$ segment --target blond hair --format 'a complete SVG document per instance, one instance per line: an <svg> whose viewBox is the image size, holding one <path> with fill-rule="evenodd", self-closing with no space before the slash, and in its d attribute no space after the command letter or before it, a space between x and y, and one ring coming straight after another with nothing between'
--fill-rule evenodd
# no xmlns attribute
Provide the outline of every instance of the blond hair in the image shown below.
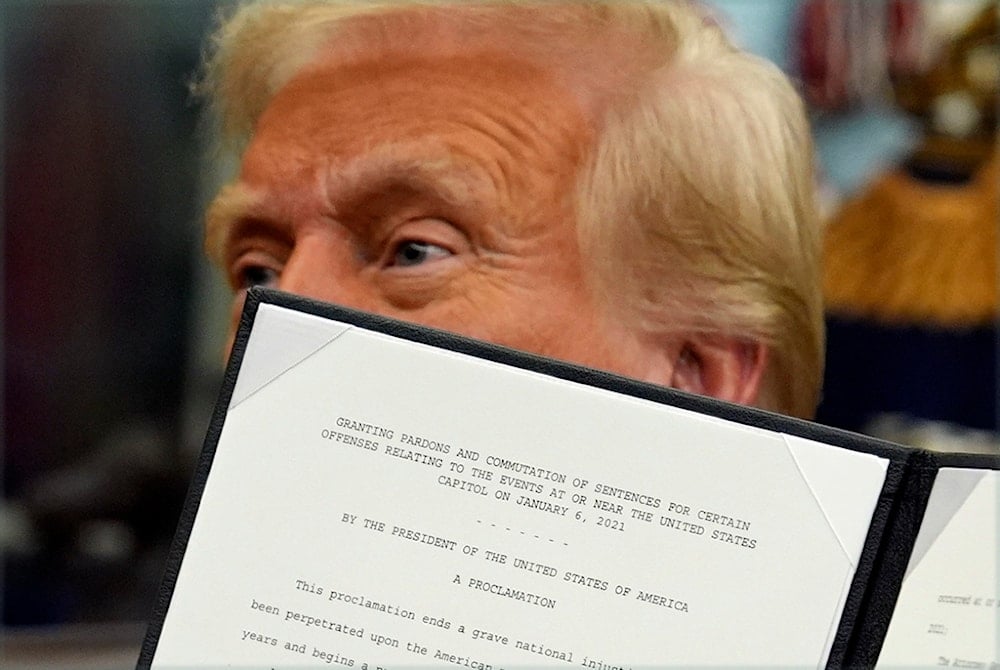
<svg viewBox="0 0 1000 670"><path fill-rule="evenodd" d="M272 96L294 76L332 54L344 61L392 53L416 53L431 44L437 51L483 49L490 35L502 35L507 52L562 71L594 122L598 137L579 176L575 205L581 248L593 274L593 285L609 307L654 334L692 332L761 342L771 349L759 406L809 418L818 400L824 349L820 273L821 228L814 207L811 140L801 103L791 84L774 65L733 48L719 29L686 3L650 0L519 0L468 2L454 0L370 2L335 0L328 2L244 5L217 32L200 87L217 110L225 136L245 143ZM603 77L586 75L594 68L629 72L614 89L598 90ZM591 58L580 54L580 40L564 39L574 34L591 44Z"/></svg>

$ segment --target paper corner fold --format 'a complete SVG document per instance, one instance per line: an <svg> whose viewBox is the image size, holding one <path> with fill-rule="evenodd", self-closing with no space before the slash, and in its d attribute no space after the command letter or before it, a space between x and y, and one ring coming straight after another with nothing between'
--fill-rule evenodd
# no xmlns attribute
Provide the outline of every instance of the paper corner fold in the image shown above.
<svg viewBox="0 0 1000 670"><path fill-rule="evenodd" d="M804 480L851 564L856 566L863 549L873 515L888 472L889 460L879 456L837 448L830 445L792 435L782 434L784 441Z"/></svg>
<svg viewBox="0 0 1000 670"><path fill-rule="evenodd" d="M934 543L977 488L986 477L989 471L973 469L943 468L938 472L917 536L906 571L907 578L926 555Z"/></svg>
<svg viewBox="0 0 1000 670"><path fill-rule="evenodd" d="M258 309L233 391L229 406L231 410L269 384L282 374L295 367L353 327L347 324L271 304L261 304Z"/></svg>

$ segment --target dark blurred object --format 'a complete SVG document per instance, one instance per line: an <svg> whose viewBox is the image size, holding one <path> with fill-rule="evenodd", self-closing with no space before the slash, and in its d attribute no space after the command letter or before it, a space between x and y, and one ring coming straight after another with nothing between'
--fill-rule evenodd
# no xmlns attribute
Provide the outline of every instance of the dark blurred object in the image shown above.
<svg viewBox="0 0 1000 670"><path fill-rule="evenodd" d="M30 534L30 544L11 541L7 549L6 607L20 617L12 623L46 623L52 607L74 614L71 621L142 621L148 617L162 569L162 565L183 499L191 464L176 458L165 433L148 424L126 427L97 446L80 461L40 475L30 483L18 506Z"/></svg>
<svg viewBox="0 0 1000 670"><path fill-rule="evenodd" d="M1000 209L1000 165L994 157L970 177L943 160L938 171L928 171L926 162L903 166L879 177L863 194L847 203L830 223L826 242L824 291L827 299L827 358L823 397L817 419L824 423L871 434L870 425L886 413L993 431L998 430L997 401L998 213Z"/></svg>
<svg viewBox="0 0 1000 670"><path fill-rule="evenodd" d="M1000 38L996 5L988 2L966 29L938 51L938 56L921 72L895 73L893 85L901 105L921 122L925 135L918 149L902 164L880 175L861 194L845 203L830 223L826 240L824 289L828 306L828 353L824 398L817 417L821 422L874 434L888 413L925 431L926 421L940 422L939 435L950 435L964 427L997 434L997 407L998 225L1000 221L1000 167L997 156L996 102L1000 93Z"/></svg>
<svg viewBox="0 0 1000 670"><path fill-rule="evenodd" d="M953 329L931 326L888 324L833 314L827 319L828 335L827 375L817 420L827 425L874 434L871 429L889 414L916 421L928 420L980 430L996 431L997 371L997 341L995 327L984 326ZM923 448L933 448L932 444L922 444Z"/></svg>
<svg viewBox="0 0 1000 670"><path fill-rule="evenodd" d="M4 3L0 7L4 71L4 492L10 506L29 527L32 542L5 547L3 621L8 625L146 619L152 605L161 567L187 483L189 449L181 445L195 268L200 236L198 195L201 176L198 110L190 104L186 83L197 66L200 42L214 10L210 2L192 1L149 3Z"/></svg>
<svg viewBox="0 0 1000 670"><path fill-rule="evenodd" d="M912 159L913 163L931 166L949 164L969 175L995 151L997 139L997 107L1000 96L1000 31L998 27L998 6L994 3L987 3L962 33L945 45L931 66L925 70L900 72L893 76L893 88L898 106L922 120L926 131L925 144Z"/></svg>
<svg viewBox="0 0 1000 670"><path fill-rule="evenodd" d="M40 476L31 483L22 499L42 532L46 533L46 545L67 548L75 544L93 549L87 553L100 556L115 553L110 550L101 550L99 542L87 543L82 530L95 520L116 520L135 530L133 543L155 541L155 534L166 525L176 523L176 518L162 503L176 504L178 496L173 482L177 480L180 465L175 458L167 434L149 425L136 425L126 427L95 447L84 460Z"/></svg>

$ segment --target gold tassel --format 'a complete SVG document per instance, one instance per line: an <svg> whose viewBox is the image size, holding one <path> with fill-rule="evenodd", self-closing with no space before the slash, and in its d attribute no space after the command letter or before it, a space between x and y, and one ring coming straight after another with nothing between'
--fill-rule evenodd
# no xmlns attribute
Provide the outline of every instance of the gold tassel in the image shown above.
<svg viewBox="0 0 1000 670"><path fill-rule="evenodd" d="M846 204L829 223L825 243L824 290L828 313L874 319L885 323L937 325L947 327L964 327L988 324L996 319L998 302L997 245L999 163L994 155L966 185L946 185L922 181L899 170L882 175L862 196Z"/></svg>

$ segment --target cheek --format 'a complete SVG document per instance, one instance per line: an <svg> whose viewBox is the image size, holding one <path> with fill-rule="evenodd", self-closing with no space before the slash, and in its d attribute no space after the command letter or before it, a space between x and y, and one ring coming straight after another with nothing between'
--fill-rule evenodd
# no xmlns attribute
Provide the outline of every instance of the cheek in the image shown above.
<svg viewBox="0 0 1000 670"><path fill-rule="evenodd" d="M588 298L577 288L554 283L539 278L533 285L526 285L500 299L477 304L475 314L489 332L484 338L504 345L542 355L589 365L593 364L590 359L600 351L599 359L604 360L608 347L602 336L604 332L596 325L597 315Z"/></svg>
<svg viewBox="0 0 1000 670"><path fill-rule="evenodd" d="M560 340L552 346L554 357L588 367L632 378L650 381L655 369L655 360L649 351L640 346L634 333L628 333L616 328L614 335L599 323L587 323L581 319L576 325L563 329Z"/></svg>
<svg viewBox="0 0 1000 670"><path fill-rule="evenodd" d="M647 346L637 331L609 316L594 300L585 288L579 284L575 286L551 286L546 289L537 288L521 306L517 316L513 316L514 310L510 310L510 324L514 325L510 346L558 359L631 377L644 378L648 376L653 365L655 348Z"/></svg>

